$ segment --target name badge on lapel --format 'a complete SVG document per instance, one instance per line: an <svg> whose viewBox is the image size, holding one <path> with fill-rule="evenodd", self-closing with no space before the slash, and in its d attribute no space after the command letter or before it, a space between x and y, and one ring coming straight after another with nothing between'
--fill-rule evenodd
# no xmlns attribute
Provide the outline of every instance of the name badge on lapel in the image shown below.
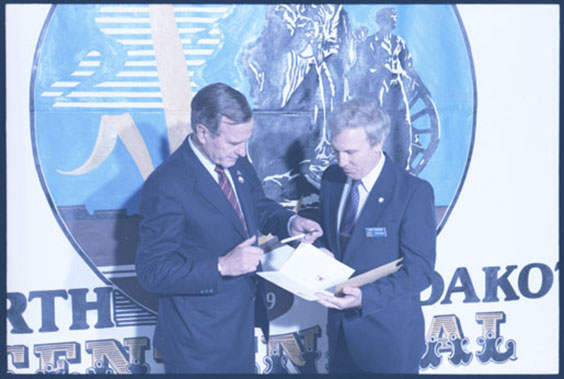
<svg viewBox="0 0 564 379"><path fill-rule="evenodd" d="M370 238L379 237L387 237L387 232L386 227L368 227L366 228L365 229L365 233L366 237Z"/></svg>

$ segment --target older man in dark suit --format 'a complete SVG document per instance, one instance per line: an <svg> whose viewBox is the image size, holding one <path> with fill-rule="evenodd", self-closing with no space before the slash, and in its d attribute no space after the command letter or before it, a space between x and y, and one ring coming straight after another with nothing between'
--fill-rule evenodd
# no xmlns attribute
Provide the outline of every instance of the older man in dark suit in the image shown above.
<svg viewBox="0 0 564 379"><path fill-rule="evenodd" d="M155 330L154 345L162 355L166 373L255 373L255 349L254 326L261 326L264 334L268 337L268 322L263 289L255 273L260 267L260 259L263 252L256 244L258 230L265 234L271 233L282 237L308 232L304 240L310 243L323 233L317 223L294 214L266 197L254 168L246 158L246 146L253 129L252 112L244 95L225 84L215 83L200 89L191 102L191 120L193 132L174 153L153 172L143 186L140 209L142 220L140 226L140 240L136 260L136 269L139 280L146 289L159 295L158 323Z"/></svg>
<svg viewBox="0 0 564 379"><path fill-rule="evenodd" d="M333 252L336 258L355 269L357 275L402 257L403 265L396 273L360 288L344 287L342 297L333 297L319 294L320 303L328 307L329 369L331 373L417 373L420 359L424 351L424 321L420 301L420 292L430 285L435 261L436 230L433 189L429 183L407 173L404 168L395 164L382 150L390 125L389 117L375 101L359 97L344 104L332 114L330 124L331 142L339 164L329 167L324 173L321 186L321 224L325 232L323 240L326 247Z"/></svg>

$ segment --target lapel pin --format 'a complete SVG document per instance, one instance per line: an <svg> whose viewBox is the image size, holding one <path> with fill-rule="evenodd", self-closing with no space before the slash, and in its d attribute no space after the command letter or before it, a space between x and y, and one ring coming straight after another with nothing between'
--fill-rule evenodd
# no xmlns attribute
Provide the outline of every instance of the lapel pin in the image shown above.
<svg viewBox="0 0 564 379"><path fill-rule="evenodd" d="M239 183L243 184L244 183L244 179L241 172L238 170L237 169L237 174Z"/></svg>
<svg viewBox="0 0 564 379"><path fill-rule="evenodd" d="M379 197L378 201L379 203L383 203L384 202L384 198L383 197Z"/></svg>

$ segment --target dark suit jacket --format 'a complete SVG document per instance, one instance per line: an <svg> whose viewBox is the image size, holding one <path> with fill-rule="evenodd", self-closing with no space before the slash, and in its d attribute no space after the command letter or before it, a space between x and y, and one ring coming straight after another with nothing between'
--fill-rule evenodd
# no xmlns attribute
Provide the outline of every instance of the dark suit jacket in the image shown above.
<svg viewBox="0 0 564 379"><path fill-rule="evenodd" d="M436 232L433 189L429 183L409 174L394 163L387 157L380 175L368 197L355 226L345 252L339 246L337 231L337 213L342 192L347 179L341 168L336 165L327 168L322 179L320 200L322 226L324 231L324 244L334 253L336 258L355 269L355 276L403 256L403 267L396 273L362 287L362 307L343 311L328 309L328 319L329 355L335 350L335 342L339 328L342 325L348 349L356 365L363 370L371 372L391 372L395 373L416 372L421 357L424 352L424 322L420 302L420 292L430 285L434 268ZM382 228L386 229L386 236L370 236L370 228Z"/></svg>
<svg viewBox="0 0 564 379"><path fill-rule="evenodd" d="M165 363L179 371L195 373L200 372L228 373L255 372L255 343L254 339L255 311L258 326L268 335L268 324L263 291L255 273L234 277L220 277L217 266L218 259L247 238L235 211L217 184L195 155L187 140L149 176L142 189L140 211L142 218L140 226L140 239L136 259L137 277L144 288L159 295L158 320L154 337L154 345L162 355ZM246 158L240 158L230 170L250 235L256 235L257 229L265 234L270 233L287 237L287 223L292 214L275 202L265 197L263 189L254 169Z"/></svg>

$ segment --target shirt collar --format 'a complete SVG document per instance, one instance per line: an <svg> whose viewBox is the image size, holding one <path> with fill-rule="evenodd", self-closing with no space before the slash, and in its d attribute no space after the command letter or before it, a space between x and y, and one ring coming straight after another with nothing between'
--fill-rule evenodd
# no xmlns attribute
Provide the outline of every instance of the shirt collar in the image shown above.
<svg viewBox="0 0 564 379"><path fill-rule="evenodd" d="M364 177L361 180L360 178L361 184L368 193L371 191L378 178L379 177L383 167L386 157L385 159L385 155L382 151L380 160L376 166Z"/></svg>
<svg viewBox="0 0 564 379"><path fill-rule="evenodd" d="M210 173L213 173L215 169L216 164L213 162L202 153L195 145L192 140L193 134L191 134L188 139L189 144L191 148L195 154L198 159Z"/></svg>

